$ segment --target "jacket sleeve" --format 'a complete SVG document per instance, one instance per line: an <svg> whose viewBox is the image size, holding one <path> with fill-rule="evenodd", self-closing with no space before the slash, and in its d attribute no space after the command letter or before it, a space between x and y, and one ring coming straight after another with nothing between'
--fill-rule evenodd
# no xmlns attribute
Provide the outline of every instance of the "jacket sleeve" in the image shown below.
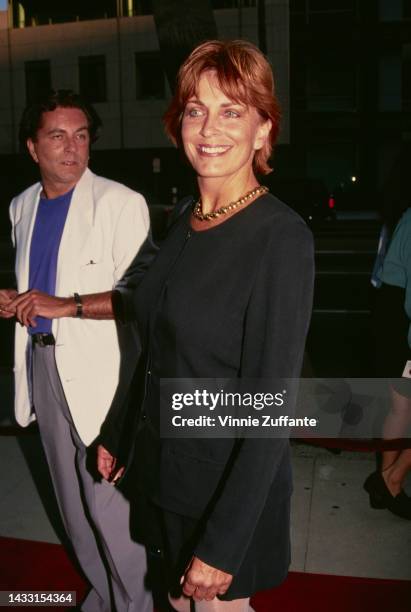
<svg viewBox="0 0 411 612"><path fill-rule="evenodd" d="M300 375L304 346L312 309L313 283L314 272L312 235L303 222L292 217L273 231L260 265L247 311L244 331L241 374L241 378L294 378ZM241 565L266 502L272 483L288 459L288 439L256 439L249 438L237 441L236 455L217 500L207 521L204 532L195 550L195 555L210 565L235 575ZM289 495L291 485L290 481L282 497Z"/></svg>
<svg viewBox="0 0 411 612"><path fill-rule="evenodd" d="M136 345L140 344L136 336L137 330L133 308L133 295L136 288L157 251L151 240L149 212L144 197L128 190L128 196L117 219L113 237L112 251L115 268L115 282L113 297L113 304L117 326L118 340L122 357L119 375L119 382L108 413L103 424L97 441L102 444L118 458L127 456L131 444L128 438L132 428L135 410L130 409L136 399L133 378L141 351L141 346L136 347L133 363L123 361L123 354L129 359L130 351L126 349L133 337Z"/></svg>
<svg viewBox="0 0 411 612"><path fill-rule="evenodd" d="M150 232L139 252L130 265L123 277L116 285L116 289L121 295L121 320L126 321L135 319L135 310L133 304L135 290L149 266L158 253L159 249L153 241ZM179 201L176 205L173 211L169 222L168 231L170 231L171 227L176 223L181 216L193 202L193 196L187 196Z"/></svg>
<svg viewBox="0 0 411 612"><path fill-rule="evenodd" d="M124 323L135 320L134 297L135 291L148 268L158 252L158 248L151 239L151 232L149 232L141 247L122 277L117 283L115 287L116 292L121 295L116 312L116 317L120 322Z"/></svg>

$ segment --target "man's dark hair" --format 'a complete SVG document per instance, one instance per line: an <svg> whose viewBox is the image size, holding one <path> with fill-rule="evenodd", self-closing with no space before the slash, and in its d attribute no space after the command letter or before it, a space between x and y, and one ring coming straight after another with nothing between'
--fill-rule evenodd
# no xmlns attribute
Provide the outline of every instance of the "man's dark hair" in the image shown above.
<svg viewBox="0 0 411 612"><path fill-rule="evenodd" d="M62 90L52 90L31 104L27 106L23 112L19 128L19 141L23 150L26 146L26 141L30 138L35 142L38 130L41 126L42 114L54 110L58 107L67 108L76 108L82 110L86 117L88 122L88 129L91 143L95 142L98 138L102 122L94 107L78 94L71 90Z"/></svg>

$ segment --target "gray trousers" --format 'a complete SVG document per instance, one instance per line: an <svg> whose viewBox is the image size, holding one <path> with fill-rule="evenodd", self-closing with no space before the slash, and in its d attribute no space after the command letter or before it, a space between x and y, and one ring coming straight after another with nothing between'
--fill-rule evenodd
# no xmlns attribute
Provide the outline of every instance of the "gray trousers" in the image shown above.
<svg viewBox="0 0 411 612"><path fill-rule="evenodd" d="M152 612L153 606L151 594L143 587L146 571L146 555L144 547L131 540L129 528L129 504L118 489L105 481L96 482L86 468L86 448L76 432L65 397L55 363L54 346L40 347L36 345L33 352L33 399L42 442L49 467L56 496L64 525L80 565L91 585L91 589L81 607L84 612ZM84 410L92 410L92 406L84 406Z"/></svg>

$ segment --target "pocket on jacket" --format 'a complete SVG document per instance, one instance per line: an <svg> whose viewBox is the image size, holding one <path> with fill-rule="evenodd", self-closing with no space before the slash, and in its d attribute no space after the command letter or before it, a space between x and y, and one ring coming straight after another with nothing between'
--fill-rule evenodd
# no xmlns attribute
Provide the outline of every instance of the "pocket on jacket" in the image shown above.
<svg viewBox="0 0 411 612"><path fill-rule="evenodd" d="M111 289L113 282L113 271L105 263L101 257L90 255L89 259L80 265L77 272L80 285L80 289L84 292L91 293L103 291Z"/></svg>
<svg viewBox="0 0 411 612"><path fill-rule="evenodd" d="M160 467L160 505L164 508L183 515L198 518L202 516L213 496L223 475L225 466L222 464L163 449Z"/></svg>
<svg viewBox="0 0 411 612"><path fill-rule="evenodd" d="M78 258L81 269L88 269L102 264L104 259L103 235L95 226L90 232L85 243L79 253Z"/></svg>

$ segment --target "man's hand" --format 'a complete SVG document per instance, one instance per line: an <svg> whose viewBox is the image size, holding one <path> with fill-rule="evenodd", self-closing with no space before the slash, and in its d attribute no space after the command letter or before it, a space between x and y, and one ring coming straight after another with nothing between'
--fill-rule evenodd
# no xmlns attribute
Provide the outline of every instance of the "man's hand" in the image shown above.
<svg viewBox="0 0 411 612"><path fill-rule="evenodd" d="M183 587L183 592L187 597L191 597L196 601L200 601L204 599L207 601L211 601L218 595L226 593L233 579L232 575L211 566L194 556L187 568L181 580Z"/></svg>
<svg viewBox="0 0 411 612"><path fill-rule="evenodd" d="M97 450L97 469L104 479L113 484L115 484L118 479L120 479L123 474L125 468L123 467L116 469L117 460L103 445L98 445Z"/></svg>
<svg viewBox="0 0 411 612"><path fill-rule="evenodd" d="M15 308L11 306L12 303L15 297L18 295L16 289L2 289L0 292L0 317L6 319L14 317L15 312Z"/></svg>
<svg viewBox="0 0 411 612"><path fill-rule="evenodd" d="M52 296L43 292L34 289L19 295L9 303L9 308L13 310L17 319L22 325L36 327L35 316L41 316L50 319L65 317L75 316L76 309L76 305L73 298L64 298Z"/></svg>

